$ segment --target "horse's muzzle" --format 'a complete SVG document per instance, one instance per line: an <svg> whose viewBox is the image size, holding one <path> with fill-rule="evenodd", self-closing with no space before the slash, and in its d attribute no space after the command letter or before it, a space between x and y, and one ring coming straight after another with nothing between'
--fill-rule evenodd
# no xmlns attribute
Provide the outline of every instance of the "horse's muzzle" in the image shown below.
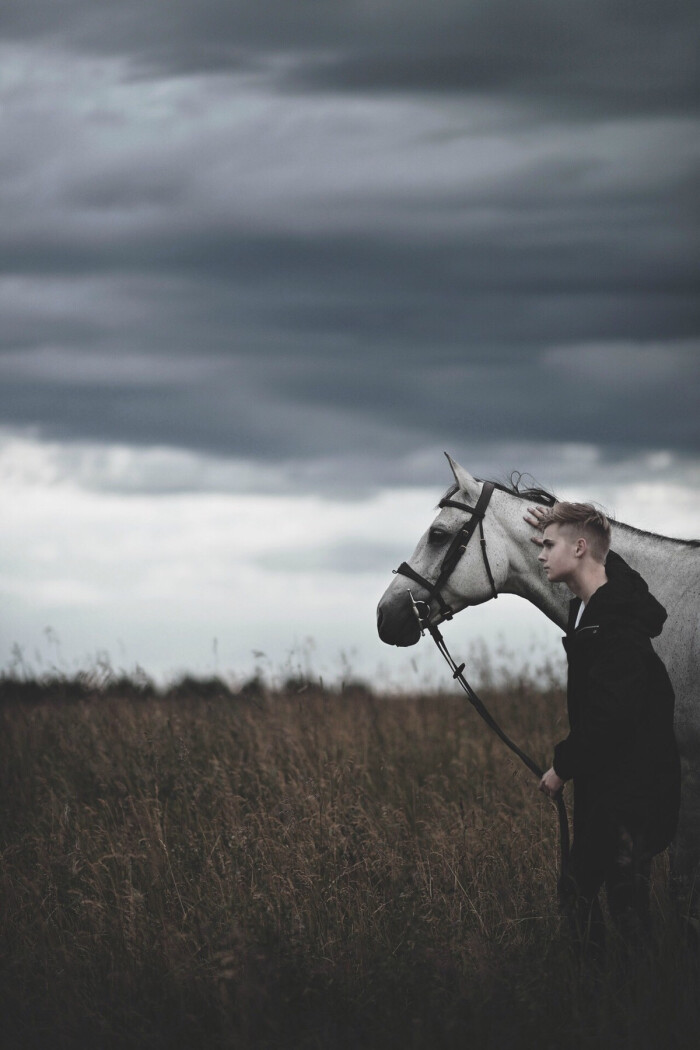
<svg viewBox="0 0 700 1050"><path fill-rule="evenodd" d="M380 639L387 644L405 647L416 644L421 636L419 624L407 589L397 594L385 595L380 602L377 609L377 628Z"/></svg>

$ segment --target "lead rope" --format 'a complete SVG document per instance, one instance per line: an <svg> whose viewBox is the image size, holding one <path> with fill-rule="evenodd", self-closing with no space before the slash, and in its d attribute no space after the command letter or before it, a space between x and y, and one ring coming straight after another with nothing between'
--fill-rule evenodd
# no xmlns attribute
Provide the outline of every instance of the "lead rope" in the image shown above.
<svg viewBox="0 0 700 1050"><path fill-rule="evenodd" d="M451 655L437 626L428 626L427 628L440 652L450 667L454 679L458 681L472 705L483 720L521 761L541 780L544 771L523 751L514 743L500 727L464 676L465 663L457 665ZM569 840L569 828L566 808L564 800L560 792L554 799L557 809L559 825L560 849L560 886L568 874L570 849Z"/></svg>

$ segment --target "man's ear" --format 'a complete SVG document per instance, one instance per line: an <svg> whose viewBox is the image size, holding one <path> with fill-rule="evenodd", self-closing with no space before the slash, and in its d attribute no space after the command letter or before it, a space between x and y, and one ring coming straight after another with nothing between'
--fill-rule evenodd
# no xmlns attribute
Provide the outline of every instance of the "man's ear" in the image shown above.
<svg viewBox="0 0 700 1050"><path fill-rule="evenodd" d="M576 542L575 556L582 557L586 552L588 548L588 545L585 537L579 537Z"/></svg>

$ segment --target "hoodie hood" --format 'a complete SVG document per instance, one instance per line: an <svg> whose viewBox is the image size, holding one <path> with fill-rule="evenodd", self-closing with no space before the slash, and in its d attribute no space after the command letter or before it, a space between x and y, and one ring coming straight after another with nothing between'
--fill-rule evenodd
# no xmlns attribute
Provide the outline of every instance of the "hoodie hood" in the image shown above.
<svg viewBox="0 0 700 1050"><path fill-rule="evenodd" d="M667 618L666 610L650 592L647 584L641 575L627 564L624 559L611 550L608 554L605 565L608 582L598 589L590 600L589 607L595 605L595 615L602 619L621 619L634 622L651 638L659 635Z"/></svg>

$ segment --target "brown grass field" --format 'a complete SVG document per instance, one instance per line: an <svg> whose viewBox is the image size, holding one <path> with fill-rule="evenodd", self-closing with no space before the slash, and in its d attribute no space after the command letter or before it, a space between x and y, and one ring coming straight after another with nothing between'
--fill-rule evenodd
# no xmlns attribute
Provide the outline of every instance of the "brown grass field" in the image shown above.
<svg viewBox="0 0 700 1050"><path fill-rule="evenodd" d="M667 860L657 857L654 872L655 950L625 963L614 937L602 971L578 973L560 922L556 902L557 832L554 807L536 791L536 780L482 725L470 707L453 693L379 698L360 688L252 690L235 695L220 682L188 683L159 696L126 681L93 688L88 681L21 682L5 677L0 695L2 807L0 822L2 935L0 983L2 1042L7 1048L237 1048L369 1048L630 1048L697 1048L700 1040L700 986L696 958L686 946L667 898ZM515 677L483 693L505 728L543 765L566 725L562 689Z"/></svg>

